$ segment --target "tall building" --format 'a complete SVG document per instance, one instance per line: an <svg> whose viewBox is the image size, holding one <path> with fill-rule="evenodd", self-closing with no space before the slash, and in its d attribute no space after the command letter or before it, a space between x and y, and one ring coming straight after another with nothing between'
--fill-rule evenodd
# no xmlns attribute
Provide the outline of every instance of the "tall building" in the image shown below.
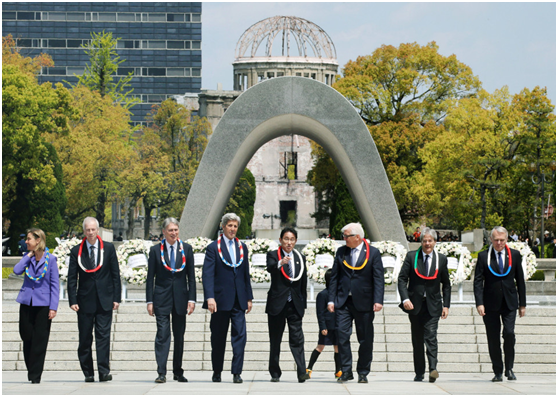
<svg viewBox="0 0 558 397"><path fill-rule="evenodd" d="M201 36L202 32L202 2L153 3L149 2L134 3L76 2L2 2L2 36L12 34L23 55L30 56L46 53L53 57L54 67L43 68L39 77L41 83L47 81L54 83L67 81L73 84L78 81L76 76L83 73L88 57L81 46L90 42L92 32L112 32L113 38L120 38L117 49L118 55L126 61L120 65L117 75L126 76L131 72L135 73L132 82L133 94L142 101L131 109L134 124L145 122L145 117L153 105L160 103L167 98L188 93L199 93L201 88L202 70Z"/></svg>

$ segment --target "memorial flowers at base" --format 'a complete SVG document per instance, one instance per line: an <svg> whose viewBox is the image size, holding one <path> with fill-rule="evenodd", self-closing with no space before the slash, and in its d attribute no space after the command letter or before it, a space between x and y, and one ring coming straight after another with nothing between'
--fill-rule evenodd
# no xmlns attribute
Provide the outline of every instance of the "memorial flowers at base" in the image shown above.
<svg viewBox="0 0 558 397"><path fill-rule="evenodd" d="M69 262L70 252L72 248L81 243L81 239L75 238L68 240L64 240L52 251L52 255L56 256L57 260L57 264L59 269L59 279L64 282L68 281L67 280Z"/></svg>
<svg viewBox="0 0 558 397"><path fill-rule="evenodd" d="M449 258L455 258L458 262L457 269L448 268L451 284L452 286L458 284L459 284L468 279L472 272L474 266L473 259L469 250L461 244L454 242L440 242L435 245L435 250L439 253L444 255Z"/></svg>
<svg viewBox="0 0 558 397"><path fill-rule="evenodd" d="M384 267L384 278L385 284L389 285L396 281L403 262L405 258L407 251L404 246L397 242L392 241L388 241L384 241L370 242L370 245L378 249L382 256L390 256L394 257L394 265L392 270L385 270L390 268L388 267Z"/></svg>
<svg viewBox="0 0 558 397"><path fill-rule="evenodd" d="M116 251L119 264L121 278L130 284L138 285L142 285L145 283L147 276L147 260L152 242L139 239L130 240L120 245ZM128 263L130 258L136 255L145 255L145 261L137 261L141 265L132 267Z"/></svg>
<svg viewBox="0 0 558 397"><path fill-rule="evenodd" d="M325 279L324 277L327 267L316 264L316 255L330 255L334 257L337 250L340 246L335 240L325 238L321 238L308 243L303 249L301 253L306 257L307 273L309 279L321 284L325 284Z"/></svg>
<svg viewBox="0 0 558 397"><path fill-rule="evenodd" d="M527 243L523 242L509 242L508 244L509 248L517 250L521 253L522 257L522 263L525 279L526 280L530 279L536 271L537 266L536 257L532 250L530 248Z"/></svg>
<svg viewBox="0 0 558 397"><path fill-rule="evenodd" d="M258 258L258 262L254 260L253 255L259 254L264 255L273 250L277 250L278 246L277 242L269 239L259 238L258 238L245 241L248 251L250 267L250 274L252 282L259 283L270 282L271 280L270 276L266 269L265 257Z"/></svg>
<svg viewBox="0 0 558 397"><path fill-rule="evenodd" d="M196 238L191 238L184 241L186 243L192 246L192 249L194 254L199 253L205 253L207 247L212 241L211 239L204 237L194 237Z"/></svg>

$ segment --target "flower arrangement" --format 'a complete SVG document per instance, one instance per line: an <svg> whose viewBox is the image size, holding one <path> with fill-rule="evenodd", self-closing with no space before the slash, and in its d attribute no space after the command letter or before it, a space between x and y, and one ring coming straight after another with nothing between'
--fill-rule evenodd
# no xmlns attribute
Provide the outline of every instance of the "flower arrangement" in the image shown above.
<svg viewBox="0 0 558 397"><path fill-rule="evenodd" d="M271 280L270 274L267 272L266 268L256 267L251 267L250 271L251 281L257 283L259 283L270 282Z"/></svg>
<svg viewBox="0 0 558 397"><path fill-rule="evenodd" d="M195 268L195 279L197 283L202 283L202 277L203 269L201 268Z"/></svg>
<svg viewBox="0 0 558 397"><path fill-rule="evenodd" d="M451 283L452 286L458 284L459 284L468 279L472 272L474 263L470 251L464 246L455 242L441 242L436 244L435 248L437 252L450 258L452 257L457 259L459 263L457 269L448 269Z"/></svg>
<svg viewBox="0 0 558 397"><path fill-rule="evenodd" d="M117 252L117 257L119 264L121 278L130 284L141 285L145 283L147 276L147 259L152 242L150 241L145 241L141 239L137 239L133 240L129 240L118 247ZM130 257L142 254L146 256L145 266L140 266L132 268L128 264Z"/></svg>
<svg viewBox="0 0 558 397"><path fill-rule="evenodd" d="M405 258L407 251L404 246L397 242L391 241L386 241L370 242L370 245L378 249L383 257L387 255L395 257L395 262L393 270L384 270L384 278L385 284L389 285L396 281L403 262Z"/></svg>
<svg viewBox="0 0 558 397"><path fill-rule="evenodd" d="M195 237L185 240L184 242L192 246L192 249L194 254L199 253L205 253L206 251L207 246L212 243L212 240L208 238L204 237Z"/></svg>
<svg viewBox="0 0 558 397"><path fill-rule="evenodd" d="M517 250L521 253L522 257L522 263L525 280L527 280L532 277L536 270L537 266L536 257L526 242L509 242L508 244L509 248Z"/></svg>
<svg viewBox="0 0 558 397"><path fill-rule="evenodd" d="M255 238L257 239L246 240L245 243L248 249L249 261L252 262L252 255L255 254L268 254L266 253L273 250L277 250L278 246L278 243L272 240L261 238Z"/></svg>
<svg viewBox="0 0 558 397"><path fill-rule="evenodd" d="M313 280L321 284L325 284L325 280L324 276L327 268L316 265L316 256L319 255L328 254L334 257L340 245L333 240L325 238L321 238L308 243L303 249L301 253L306 257L307 272L309 279Z"/></svg>
<svg viewBox="0 0 558 397"><path fill-rule="evenodd" d="M69 262L70 252L72 248L79 244L80 244L81 240L75 237L69 240L64 240L52 251L52 255L57 256L57 262L59 270L59 280L66 282L67 280Z"/></svg>

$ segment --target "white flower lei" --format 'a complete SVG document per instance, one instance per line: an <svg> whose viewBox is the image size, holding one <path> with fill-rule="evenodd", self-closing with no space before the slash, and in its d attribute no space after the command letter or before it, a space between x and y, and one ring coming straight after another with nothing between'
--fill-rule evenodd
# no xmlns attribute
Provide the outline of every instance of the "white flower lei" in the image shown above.
<svg viewBox="0 0 558 397"><path fill-rule="evenodd" d="M397 242L387 240L386 241L369 242L370 245L378 249L382 256L389 255L395 257L395 264L393 270L384 270L384 278L385 284L389 285L396 281L403 262L405 258L407 251L404 246Z"/></svg>
<svg viewBox="0 0 558 397"><path fill-rule="evenodd" d="M140 239L136 239L134 240L130 240L120 245L117 250L117 257L119 264L121 278L122 278L130 284L141 285L145 283L147 276L147 267L131 268L128 265L128 261L129 257L134 255L143 254L148 257L150 248L153 242Z"/></svg>
<svg viewBox="0 0 558 397"><path fill-rule="evenodd" d="M309 243L303 248L302 253L306 258L307 272L309 279L313 280L321 284L325 284L325 273L327 269L323 267L319 268L316 264L316 255L327 254L335 256L337 249L341 246L334 240L322 238L313 241Z"/></svg>
<svg viewBox="0 0 558 397"><path fill-rule="evenodd" d="M455 257L459 262L458 269L448 269L450 277L451 285L459 284L468 279L472 272L474 266L473 259L469 250L464 246L455 242L440 242L435 245L435 250L439 253L444 255L447 257Z"/></svg>
<svg viewBox="0 0 558 397"><path fill-rule="evenodd" d="M52 255L56 256L59 273L59 279L65 282L67 281L68 269L68 265L67 261L69 258L71 249L77 245L81 243L81 239L74 237L69 240L64 240L52 251Z"/></svg>
<svg viewBox="0 0 558 397"><path fill-rule="evenodd" d="M537 267L536 256L530 248L527 243L523 242L507 242L509 248L517 250L521 253L522 257L522 264L525 280L527 280L532 277L535 272Z"/></svg>
<svg viewBox="0 0 558 397"><path fill-rule="evenodd" d="M186 243L192 246L193 253L205 253L206 251L207 246L212 243L212 240L208 238L202 237L195 237L184 241Z"/></svg>

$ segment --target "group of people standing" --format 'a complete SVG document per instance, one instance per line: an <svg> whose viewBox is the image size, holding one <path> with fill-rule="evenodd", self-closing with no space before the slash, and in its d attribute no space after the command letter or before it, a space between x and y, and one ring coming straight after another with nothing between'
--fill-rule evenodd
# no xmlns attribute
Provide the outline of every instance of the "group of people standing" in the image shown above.
<svg viewBox="0 0 558 397"><path fill-rule="evenodd" d="M307 281L306 258L296 250L297 230L285 227L280 233L278 250L267 253L267 268L272 278L266 304L270 342L269 369L272 382L279 382L282 374L279 362L281 341L286 324L289 329L289 346L296 364L298 382L311 379L312 367L326 344L335 347L335 375L339 383L354 380L350 338L354 324L359 347L356 368L359 383L367 383L373 355L374 317L383 308L384 290L384 273L380 252L364 239L364 230L359 223L350 223L342 229L345 245L337 250L332 268L326 274L326 289L319 294L316 302L319 328L319 340L306 367L302 323L307 303ZM114 246L98 237L99 224L95 218L87 217L83 223L85 238L71 250L68 274L68 296L70 308L77 313L79 334L78 357L87 383L95 381L92 353L93 331L95 335L99 382L111 381L109 357L112 314L120 305L121 289L118 263ZM202 278L204 298L202 307L210 311L212 382L221 382L228 329L231 324L232 364L233 383L242 383L242 373L247 336L245 315L251 311L253 298L249 271L248 248L235 236L241 221L236 214L228 213L221 220L222 234L206 248ZM173 380L187 382L182 366L186 317L194 312L196 303L196 285L192 247L179 239L179 222L172 217L163 222L163 240L150 248L146 289L147 313L156 318L155 355L157 366L157 383L166 383L167 365L171 342L171 329L174 339ZM474 289L477 311L483 318L486 327L489 351L495 376L492 381L502 381L502 373L510 380L516 379L513 369L515 336L514 331L516 311L523 317L526 305L525 288L520 252L507 248L507 232L502 226L492 229L490 249L480 252L475 272ZM407 254L398 279L401 307L408 314L411 325L415 381L423 381L426 370L424 347L427 355L429 381L434 383L439 376L437 369L437 331L439 319L446 319L449 313L451 290L446 257L435 250L437 233L427 228L421 232L421 248ZM23 286L17 300L20 304L20 332L29 381L40 383L52 320L58 309L59 286L57 262L45 245L45 234L39 229L30 229L27 234L28 252L14 268L16 274L26 273ZM505 364L502 360L499 336L503 322Z"/></svg>

